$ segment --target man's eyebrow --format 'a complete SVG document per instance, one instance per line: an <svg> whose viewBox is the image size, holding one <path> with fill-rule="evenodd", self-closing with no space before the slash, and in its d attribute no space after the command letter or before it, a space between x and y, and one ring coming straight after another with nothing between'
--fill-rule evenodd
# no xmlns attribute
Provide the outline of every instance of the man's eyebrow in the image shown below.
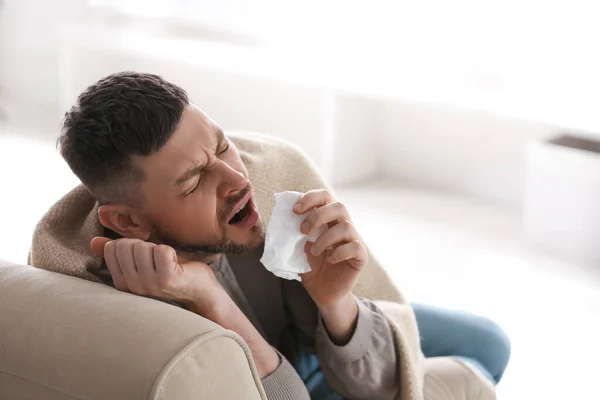
<svg viewBox="0 0 600 400"><path fill-rule="evenodd" d="M195 176L199 175L205 166L205 162L201 164L195 165L182 174L175 182L176 186L179 186L186 182ZM217 147L216 151L218 151L219 146L226 140L226 138L222 129L218 128L215 134L217 141Z"/></svg>

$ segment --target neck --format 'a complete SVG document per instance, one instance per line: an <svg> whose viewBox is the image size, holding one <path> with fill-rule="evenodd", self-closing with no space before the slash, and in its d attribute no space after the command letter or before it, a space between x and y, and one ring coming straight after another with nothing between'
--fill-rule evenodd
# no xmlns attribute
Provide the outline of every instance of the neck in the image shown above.
<svg viewBox="0 0 600 400"><path fill-rule="evenodd" d="M210 253L188 252L178 252L178 254L188 260L202 262L206 264L210 264L218 261L222 258L223 254L221 253Z"/></svg>

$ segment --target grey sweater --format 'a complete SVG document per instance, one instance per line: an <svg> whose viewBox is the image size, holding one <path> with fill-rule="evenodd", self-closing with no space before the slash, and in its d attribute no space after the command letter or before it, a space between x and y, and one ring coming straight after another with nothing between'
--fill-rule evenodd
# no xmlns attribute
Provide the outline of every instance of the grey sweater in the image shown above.
<svg viewBox="0 0 600 400"><path fill-rule="evenodd" d="M345 346L338 346L332 342L319 315L315 304L299 282L280 279L266 270L259 261L263 249L244 255L227 255L211 266L221 284L251 322L280 355L281 361L277 369L262 380L268 399L275 400L310 399L308 391L292 365L295 356L293 346L300 342L305 353L317 353L321 368L330 386L344 398L357 399L393 399L399 391L397 358L391 329L384 317L373 303L364 299L358 300L359 314L356 328L350 341ZM297 336L295 342L291 335Z"/></svg>

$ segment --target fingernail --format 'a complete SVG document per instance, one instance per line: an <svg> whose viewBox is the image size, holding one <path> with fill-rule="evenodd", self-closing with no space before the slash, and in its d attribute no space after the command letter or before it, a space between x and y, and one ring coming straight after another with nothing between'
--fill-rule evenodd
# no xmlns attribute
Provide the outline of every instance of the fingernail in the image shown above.
<svg viewBox="0 0 600 400"><path fill-rule="evenodd" d="M306 222L305 222L301 224L301 231L304 233L308 233L309 228L309 224Z"/></svg>
<svg viewBox="0 0 600 400"><path fill-rule="evenodd" d="M302 208L302 205L299 203L297 203L294 207L293 209L298 212L300 212Z"/></svg>

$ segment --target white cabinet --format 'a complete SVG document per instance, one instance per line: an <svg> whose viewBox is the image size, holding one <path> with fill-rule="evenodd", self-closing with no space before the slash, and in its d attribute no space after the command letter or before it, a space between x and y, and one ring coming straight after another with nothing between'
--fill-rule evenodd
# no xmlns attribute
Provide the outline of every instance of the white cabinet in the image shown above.
<svg viewBox="0 0 600 400"><path fill-rule="evenodd" d="M526 237L530 243L549 251L593 262L600 262L600 141L582 136L562 135L546 141L532 142L529 148L524 208L524 228Z"/></svg>

